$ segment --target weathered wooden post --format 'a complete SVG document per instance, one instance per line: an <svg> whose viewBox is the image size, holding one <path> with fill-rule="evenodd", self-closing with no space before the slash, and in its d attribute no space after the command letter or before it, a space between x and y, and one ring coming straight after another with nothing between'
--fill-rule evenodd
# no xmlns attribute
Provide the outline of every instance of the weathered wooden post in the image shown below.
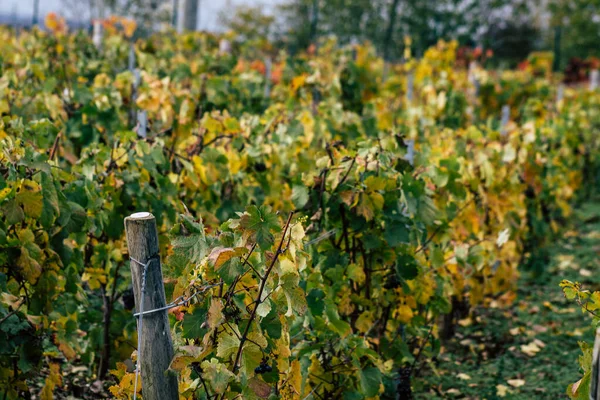
<svg viewBox="0 0 600 400"><path fill-rule="evenodd" d="M271 90L272 68L272 62L271 57L266 57L264 62L265 66L265 82L264 93L264 97L268 99L270 96Z"/></svg>
<svg viewBox="0 0 600 400"><path fill-rule="evenodd" d="M92 39L93 43L98 50L102 50L103 32L103 26L101 21L99 20L94 20L93 23L93 34Z"/></svg>
<svg viewBox="0 0 600 400"><path fill-rule="evenodd" d="M594 91L598 88L600 79L600 73L598 69L593 69L595 70L590 71L590 82L589 89L590 91Z"/></svg>
<svg viewBox="0 0 600 400"><path fill-rule="evenodd" d="M125 219L125 228L129 253L135 303L137 312L142 312L138 320L138 365L141 371L143 396L144 400L178 400L178 383L176 375L167 372L174 355L174 351L166 307L166 301L159 252L159 245L155 217L147 212L139 212L131 215ZM141 285L145 280L145 287ZM157 309L162 311L152 311Z"/></svg>
<svg viewBox="0 0 600 400"><path fill-rule="evenodd" d="M504 105L502 106L501 115L501 128L500 132L502 136L506 136L508 133L508 124L510 120L510 114L511 110L509 105Z"/></svg>
<svg viewBox="0 0 600 400"><path fill-rule="evenodd" d="M414 74L412 71L408 73L407 80L406 99L408 103L412 103L413 98L414 84Z"/></svg>

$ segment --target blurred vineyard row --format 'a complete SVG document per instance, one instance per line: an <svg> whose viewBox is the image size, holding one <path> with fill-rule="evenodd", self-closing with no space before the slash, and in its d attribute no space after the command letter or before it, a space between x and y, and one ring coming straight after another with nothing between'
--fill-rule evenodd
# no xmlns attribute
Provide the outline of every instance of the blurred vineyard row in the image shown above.
<svg viewBox="0 0 600 400"><path fill-rule="evenodd" d="M598 184L600 145L600 92L582 85L562 87L560 78L534 60L519 71L491 71L457 64L457 44L443 41L415 60L407 49L404 64L386 64L369 45L341 47L331 38L297 56L262 54L255 47L224 49L219 37L201 33L157 35L132 42L128 21L110 20L101 43L94 43L85 33L67 33L57 18L46 33L36 29L16 35L0 26L0 392L4 399L63 396L130 398L133 392L132 355L137 344L123 218L135 211L150 211L157 217L168 301L207 285L219 284L189 305L169 312L177 354L171 368L178 374L181 399L303 398L384 399L411 395L411 376L427 366L471 306L508 305L514 299L519 265L539 269L545 258L537 250L557 238L577 199ZM76 368L87 371L83 380L74 380ZM132 47L137 71L131 69Z"/></svg>

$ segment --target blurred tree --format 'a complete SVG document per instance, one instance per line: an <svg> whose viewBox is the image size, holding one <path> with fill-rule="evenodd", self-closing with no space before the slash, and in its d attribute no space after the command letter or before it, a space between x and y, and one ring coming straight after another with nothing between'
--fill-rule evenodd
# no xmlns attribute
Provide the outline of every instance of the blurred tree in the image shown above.
<svg viewBox="0 0 600 400"><path fill-rule="evenodd" d="M307 48L311 43L314 37L319 34L318 17L319 0L292 0L279 5L278 11L283 21L285 34L287 38L286 41L291 52L294 53L299 50Z"/></svg>
<svg viewBox="0 0 600 400"><path fill-rule="evenodd" d="M584 59L590 57L600 57L600 0L550 0L549 9L551 13L551 23L556 32L554 36L555 46L559 48L561 56L556 66L563 69L570 59L576 57Z"/></svg>
<svg viewBox="0 0 600 400"><path fill-rule="evenodd" d="M507 22L497 22L491 25L483 42L483 46L493 50L496 60L500 62L507 68L513 68L520 62L526 59L528 55L536 49L536 42L539 37L539 32L532 24L521 23L513 21Z"/></svg>
<svg viewBox="0 0 600 400"><path fill-rule="evenodd" d="M105 18L111 15L126 16L135 19L138 24L138 29L140 33L147 32L151 32L159 28L163 24L171 24L173 13L173 2L161 0L62 0L65 9L71 12L72 16L66 15L71 19L80 20L86 18L92 20Z"/></svg>
<svg viewBox="0 0 600 400"><path fill-rule="evenodd" d="M484 48L493 50L496 62L501 64L505 67L513 68L520 62L526 59L531 52L539 49L541 35L540 28L540 18L537 14L540 10L531 1L523 0L515 0L508 2L490 0L495 7L492 12L486 11L480 16L481 20L486 22L482 29L479 44Z"/></svg>
<svg viewBox="0 0 600 400"><path fill-rule="evenodd" d="M313 41L314 31L318 35L335 35L343 45L355 39L361 41L368 40L374 43L386 59L399 59L403 51L403 38L409 35L412 39L414 55L420 56L428 48L441 39L455 39L462 45L491 47L495 53L501 54L512 63L517 59L521 60L539 44L538 17L534 14L543 8L539 4L539 0L340 0L287 0L279 9L292 48L305 48Z"/></svg>
<svg viewBox="0 0 600 400"><path fill-rule="evenodd" d="M267 38L271 38L274 31L275 17L265 14L262 7L258 6L252 6L244 5L236 8L232 14L231 10L223 10L220 15L220 22L226 29L235 32L239 40L246 41L254 41Z"/></svg>

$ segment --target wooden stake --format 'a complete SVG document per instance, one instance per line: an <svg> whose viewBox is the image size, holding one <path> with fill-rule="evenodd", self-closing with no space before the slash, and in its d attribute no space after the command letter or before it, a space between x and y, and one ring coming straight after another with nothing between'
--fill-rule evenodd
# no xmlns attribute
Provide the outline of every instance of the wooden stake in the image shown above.
<svg viewBox="0 0 600 400"><path fill-rule="evenodd" d="M178 400L178 385L177 376L167 372L173 357L174 353L167 311L157 312L145 315L149 311L166 306L166 300L159 254L159 244L155 218L152 214L145 212L139 212L125 218L125 228L129 253L131 258L147 265L143 310L144 310L142 331L137 333L141 336L139 355L141 349L140 367L141 365L142 391L144 400ZM145 267L132 260L130 264L136 308L139 312L142 297L142 275Z"/></svg>

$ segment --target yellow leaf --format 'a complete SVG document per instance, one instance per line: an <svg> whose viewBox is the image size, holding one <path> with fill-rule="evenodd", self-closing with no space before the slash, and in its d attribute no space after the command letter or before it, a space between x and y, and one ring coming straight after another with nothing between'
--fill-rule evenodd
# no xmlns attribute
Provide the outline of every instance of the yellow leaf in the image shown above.
<svg viewBox="0 0 600 400"><path fill-rule="evenodd" d="M107 278L104 269L100 268L85 268L85 272L83 273L81 278L83 282L87 282L91 290L94 290L98 289L107 283Z"/></svg>
<svg viewBox="0 0 600 400"><path fill-rule="evenodd" d="M520 347L522 352L527 355L531 357L535 356L541 349L535 342L525 345L521 345Z"/></svg>
<svg viewBox="0 0 600 400"><path fill-rule="evenodd" d="M519 379L510 379L512 380L507 380L507 382L509 385L514 387L517 388L522 386L525 385L525 380Z"/></svg>
<svg viewBox="0 0 600 400"><path fill-rule="evenodd" d="M361 284L365 281L366 277L365 273L363 269L360 265L356 264L351 264L348 266L347 273L349 279L359 284Z"/></svg>
<svg viewBox="0 0 600 400"><path fill-rule="evenodd" d="M297 360L292 361L289 373L287 375L287 379L284 384L281 391L281 399L286 400L296 400L300 399L301 388L302 380L302 376L300 368L300 362Z"/></svg>
<svg viewBox="0 0 600 400"><path fill-rule="evenodd" d="M400 322L405 323L409 323L413 317L413 312L411 308L407 305L400 305L397 310L396 312L396 316Z"/></svg>
<svg viewBox="0 0 600 400"><path fill-rule="evenodd" d="M214 329L216 328L224 322L224 316L222 312L224 306L221 300L213 298L211 301L211 304L209 308L208 313L207 321L209 328Z"/></svg>
<svg viewBox="0 0 600 400"><path fill-rule="evenodd" d="M25 180L21 186L20 190L16 197L17 202L22 206L24 211L26 215L34 218L38 218L41 216L43 205L43 198L40 189L39 185L35 182L30 180Z"/></svg>
<svg viewBox="0 0 600 400"><path fill-rule="evenodd" d="M40 265L35 259L31 257L29 251L24 247L21 248L21 253L17 261L17 265L20 267L23 274L28 281L32 284L36 283L37 279L41 275L42 271L42 267Z"/></svg>
<svg viewBox="0 0 600 400"><path fill-rule="evenodd" d="M77 355L74 349L67 343L63 341L60 341L58 347L59 349L68 360L73 360L76 356Z"/></svg>
<svg viewBox="0 0 600 400"><path fill-rule="evenodd" d="M233 248L215 247L211 252L209 256L209 260L217 271L223 264L231 259L231 258L245 254L248 250L242 247Z"/></svg>
<svg viewBox="0 0 600 400"><path fill-rule="evenodd" d="M502 384L498 384L496 387L496 392L499 397L504 397L506 396L508 391L508 387L507 386Z"/></svg>
<svg viewBox="0 0 600 400"><path fill-rule="evenodd" d="M62 377L59 364L55 363L51 363L49 366L49 372L48 376L45 381L45 384L40 394L40 400L54 400L53 393L56 387L62 385Z"/></svg>
<svg viewBox="0 0 600 400"><path fill-rule="evenodd" d="M292 90L295 91L304 85L306 80L307 75L306 74L302 74L293 78L292 80L291 87L292 85Z"/></svg>
<svg viewBox="0 0 600 400"><path fill-rule="evenodd" d="M128 38L132 37L136 29L137 25L136 21L132 19L124 18L121 19L121 24L123 27L123 31L126 37Z"/></svg>
<svg viewBox="0 0 600 400"><path fill-rule="evenodd" d="M364 311L358 318L355 324L356 328L362 333L366 333L373 325L373 313L370 311Z"/></svg>

